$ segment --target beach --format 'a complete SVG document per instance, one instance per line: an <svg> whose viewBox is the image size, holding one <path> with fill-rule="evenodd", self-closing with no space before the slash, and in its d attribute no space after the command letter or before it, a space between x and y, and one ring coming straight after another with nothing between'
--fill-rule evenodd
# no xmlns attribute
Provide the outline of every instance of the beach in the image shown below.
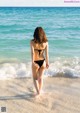
<svg viewBox="0 0 80 113"><path fill-rule="evenodd" d="M44 77L43 93L40 96L36 97L34 95L34 89L33 82L32 78L19 78L4 80L0 80L0 107L6 107L6 112L9 113L42 113L40 112L47 113L80 113L80 78L61 77L57 76L59 77L55 76L57 77Z"/></svg>

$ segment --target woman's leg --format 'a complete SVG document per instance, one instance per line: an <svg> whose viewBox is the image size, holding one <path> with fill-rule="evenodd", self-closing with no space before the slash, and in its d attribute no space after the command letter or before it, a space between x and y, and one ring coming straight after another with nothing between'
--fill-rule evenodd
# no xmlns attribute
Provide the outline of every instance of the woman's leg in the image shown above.
<svg viewBox="0 0 80 113"><path fill-rule="evenodd" d="M38 82L39 86L39 92L40 94L43 86L43 76L46 65L45 60L44 62L40 69L39 70Z"/></svg>
<svg viewBox="0 0 80 113"><path fill-rule="evenodd" d="M37 94L39 94L39 90L37 80L38 76L37 78L38 74L39 66L38 65L34 63L32 66L33 79L33 81Z"/></svg>
<svg viewBox="0 0 80 113"><path fill-rule="evenodd" d="M39 93L40 95L43 85L43 76L44 70L45 69L41 68L40 67L39 72L38 82L39 86Z"/></svg>

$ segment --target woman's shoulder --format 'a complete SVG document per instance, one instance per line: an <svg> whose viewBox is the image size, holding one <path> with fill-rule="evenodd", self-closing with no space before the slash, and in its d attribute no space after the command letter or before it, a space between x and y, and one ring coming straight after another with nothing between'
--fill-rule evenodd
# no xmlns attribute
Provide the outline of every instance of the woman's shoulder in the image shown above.
<svg viewBox="0 0 80 113"><path fill-rule="evenodd" d="M44 42L44 45L48 45L48 42Z"/></svg>
<svg viewBox="0 0 80 113"><path fill-rule="evenodd" d="M46 46L47 48L48 42L44 42L42 45L45 50Z"/></svg>

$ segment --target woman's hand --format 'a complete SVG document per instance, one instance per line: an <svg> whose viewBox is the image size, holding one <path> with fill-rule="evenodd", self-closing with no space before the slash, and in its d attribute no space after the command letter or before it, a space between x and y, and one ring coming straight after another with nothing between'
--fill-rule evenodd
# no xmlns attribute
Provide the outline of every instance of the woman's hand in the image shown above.
<svg viewBox="0 0 80 113"><path fill-rule="evenodd" d="M46 63L46 68L48 69L49 68L49 64Z"/></svg>

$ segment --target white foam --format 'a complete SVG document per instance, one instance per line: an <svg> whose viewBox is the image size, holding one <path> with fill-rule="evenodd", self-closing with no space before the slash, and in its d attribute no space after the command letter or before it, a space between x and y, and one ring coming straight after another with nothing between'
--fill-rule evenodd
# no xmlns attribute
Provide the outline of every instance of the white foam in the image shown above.
<svg viewBox="0 0 80 113"><path fill-rule="evenodd" d="M53 76L60 75L72 77L80 77L80 58L74 57L76 58L55 58L52 63L50 63L49 69L46 69L44 75L45 76ZM27 62L29 63L6 63L0 64L0 79L16 78L17 76L17 78L24 77L30 77L32 76L31 63L32 62Z"/></svg>
<svg viewBox="0 0 80 113"><path fill-rule="evenodd" d="M3 63L5 64L0 64L0 79L12 78L19 77L30 77L31 75L31 65L30 64L32 63L27 64L23 63Z"/></svg>
<svg viewBox="0 0 80 113"><path fill-rule="evenodd" d="M74 57L76 58L65 58L67 59L62 58L58 58L54 59L53 63L51 63L49 69L44 73L48 76L52 76L61 75L62 73L63 76L74 77L80 77L80 58Z"/></svg>

